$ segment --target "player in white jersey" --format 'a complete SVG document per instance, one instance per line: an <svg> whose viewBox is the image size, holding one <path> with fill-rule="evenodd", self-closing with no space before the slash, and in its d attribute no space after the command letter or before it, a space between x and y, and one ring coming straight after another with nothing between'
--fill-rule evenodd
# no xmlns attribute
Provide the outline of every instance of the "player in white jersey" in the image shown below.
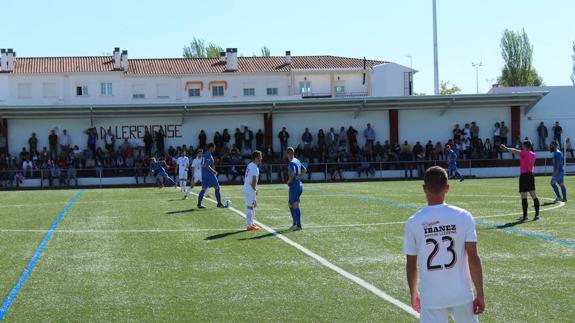
<svg viewBox="0 0 575 323"><path fill-rule="evenodd" d="M178 169L178 178L181 191L182 192L184 193L184 199L187 199L189 194L187 187L187 183L189 168L190 164L189 159L185 154L186 153L182 151L176 161Z"/></svg>
<svg viewBox="0 0 575 323"><path fill-rule="evenodd" d="M259 177L259 170L258 166L262 160L262 151L255 150L252 154L252 162L248 164L248 165L245 171L244 181L244 185L243 189L246 206L246 221L247 231L252 231L260 229L254 224L255 213L255 209L257 205L256 201L257 189L257 185Z"/></svg>
<svg viewBox="0 0 575 323"><path fill-rule="evenodd" d="M204 153L203 149L198 149L196 153L196 158L193 159L191 164L192 170L192 177L190 191L193 189L196 184L200 184L201 187L202 177L203 157L203 153ZM206 190L205 198L206 197L210 197L208 190Z"/></svg>
<svg viewBox="0 0 575 323"><path fill-rule="evenodd" d="M429 204L409 218L405 226L404 249L407 259L406 269L411 298L412 307L420 313L420 322L448 322L448 316L452 315L455 322L478 322L478 315L485 310L482 269L476 246L477 238L473 216L466 210L446 204L445 197L449 189L447 172L443 168L434 166L425 172L423 189ZM472 282L475 288L475 298L473 291Z"/></svg>

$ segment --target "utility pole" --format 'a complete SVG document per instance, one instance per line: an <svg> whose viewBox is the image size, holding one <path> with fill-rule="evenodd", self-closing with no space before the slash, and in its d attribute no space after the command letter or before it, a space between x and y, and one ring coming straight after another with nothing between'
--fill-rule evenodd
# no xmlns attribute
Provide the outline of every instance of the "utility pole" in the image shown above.
<svg viewBox="0 0 575 323"><path fill-rule="evenodd" d="M434 53L434 89L435 95L439 95L439 86L438 65L438 51L437 32L437 28L436 7L436 0L433 0L433 31Z"/></svg>
<svg viewBox="0 0 575 323"><path fill-rule="evenodd" d="M479 67L483 66L482 65L482 62L476 62L478 63L472 62L472 66L475 67L476 71L476 84L477 94L479 94L479 90L478 77L478 73Z"/></svg>

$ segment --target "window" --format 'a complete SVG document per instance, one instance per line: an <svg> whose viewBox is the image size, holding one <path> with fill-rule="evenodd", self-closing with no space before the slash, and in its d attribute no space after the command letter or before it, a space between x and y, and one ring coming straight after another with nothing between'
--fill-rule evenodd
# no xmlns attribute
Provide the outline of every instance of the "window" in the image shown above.
<svg viewBox="0 0 575 323"><path fill-rule="evenodd" d="M243 95L246 96L255 96L255 89L253 88L244 88L243 91Z"/></svg>
<svg viewBox="0 0 575 323"><path fill-rule="evenodd" d="M334 88L335 95L337 96L341 96L345 95L345 85L336 85Z"/></svg>
<svg viewBox="0 0 575 323"><path fill-rule="evenodd" d="M57 84L55 83L43 83L43 97L46 98L54 98L58 96L57 93Z"/></svg>
<svg viewBox="0 0 575 323"><path fill-rule="evenodd" d="M312 95L311 88L311 82L305 81L303 82L299 82L299 84L300 94L303 96L310 96Z"/></svg>
<svg viewBox="0 0 575 323"><path fill-rule="evenodd" d="M80 85L76 86L76 96L88 96L88 86L86 85Z"/></svg>
<svg viewBox="0 0 575 323"><path fill-rule="evenodd" d="M103 82L99 85L101 85L101 95L104 96L110 96L113 94L112 91L112 83L107 83Z"/></svg>
<svg viewBox="0 0 575 323"><path fill-rule="evenodd" d="M132 93L133 99L144 99L145 97L145 88L143 84L134 84L132 87Z"/></svg>
<svg viewBox="0 0 575 323"><path fill-rule="evenodd" d="M212 96L216 97L217 96L224 96L224 86L222 85L214 85L216 86L212 86Z"/></svg>
<svg viewBox="0 0 575 323"><path fill-rule="evenodd" d="M267 88L266 90L266 94L269 96L277 96L278 94L278 88Z"/></svg>
<svg viewBox="0 0 575 323"><path fill-rule="evenodd" d="M157 87L157 98L169 98L169 89L168 84L157 84L156 89Z"/></svg>
<svg viewBox="0 0 575 323"><path fill-rule="evenodd" d="M32 87L31 83L19 83L18 86L18 98L31 98L32 96Z"/></svg>
<svg viewBox="0 0 575 323"><path fill-rule="evenodd" d="M189 90L188 88L188 93L189 97L200 97L200 95L201 93L199 88L190 88Z"/></svg>

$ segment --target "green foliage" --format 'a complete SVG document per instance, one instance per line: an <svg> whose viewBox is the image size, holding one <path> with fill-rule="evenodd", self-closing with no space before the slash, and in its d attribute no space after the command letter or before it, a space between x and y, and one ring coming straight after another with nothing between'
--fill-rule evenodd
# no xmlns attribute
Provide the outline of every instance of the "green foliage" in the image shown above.
<svg viewBox="0 0 575 323"><path fill-rule="evenodd" d="M440 84L440 94L443 95L450 95L455 94L461 92L461 89L455 84L452 85L454 86L450 86L450 81L441 81Z"/></svg>
<svg viewBox="0 0 575 323"><path fill-rule="evenodd" d="M217 58L223 50L222 47L212 43L210 43L206 46L204 40L194 37L191 42L189 46L185 46L183 49L183 58Z"/></svg>
<svg viewBox="0 0 575 323"><path fill-rule="evenodd" d="M503 34L500 45L502 57L504 61L504 66L501 75L498 80L499 84L503 86L540 86L544 83L532 65L533 46L530 44L529 39L524 29L520 32L511 31L506 29Z"/></svg>
<svg viewBox="0 0 575 323"><path fill-rule="evenodd" d="M271 52L269 48L267 46L263 46L261 49L261 56L264 57L269 57L271 56Z"/></svg>

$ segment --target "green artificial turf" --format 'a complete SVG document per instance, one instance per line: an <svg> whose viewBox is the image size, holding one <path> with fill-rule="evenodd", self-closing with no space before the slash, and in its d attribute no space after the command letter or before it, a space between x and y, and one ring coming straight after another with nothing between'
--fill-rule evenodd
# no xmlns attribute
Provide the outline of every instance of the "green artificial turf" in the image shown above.
<svg viewBox="0 0 575 323"><path fill-rule="evenodd" d="M314 259L263 230L244 232L245 220L232 210L216 208L212 202L204 201L208 209L196 210L196 196L186 201L176 189L86 189L65 215L6 316L6 322L124 321L137 322L179 321L246 322L416 322L414 317L326 267ZM575 233L575 208L570 201L563 207L549 203L554 197L547 178L538 177L537 186L543 205L542 219L536 222L514 223L521 210L516 179L489 179L452 182L447 202L468 209L478 220L479 249L483 264L487 309L480 318L482 322L572 322L575 315ZM304 231L284 232L291 224L287 203L287 185L264 185L259 188L256 219L350 273L365 280L400 301L409 304L409 296L405 279L405 257L402 253L403 222L425 203L420 181L388 181L363 183L305 184L301 205ZM0 301L4 301L18 280L54 220L78 191L49 191L3 192L0 197ZM240 211L244 210L241 186L224 186L221 193ZM575 190L575 177L568 177L568 192ZM511 232L493 227L507 224Z"/></svg>

